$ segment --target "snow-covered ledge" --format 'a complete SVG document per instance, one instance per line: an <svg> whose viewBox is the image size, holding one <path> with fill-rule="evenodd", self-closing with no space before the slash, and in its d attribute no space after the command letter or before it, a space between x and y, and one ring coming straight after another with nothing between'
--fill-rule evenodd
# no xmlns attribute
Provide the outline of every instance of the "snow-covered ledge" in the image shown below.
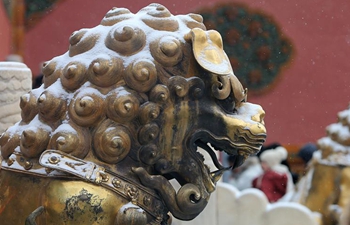
<svg viewBox="0 0 350 225"><path fill-rule="evenodd" d="M260 190L251 188L243 191L240 191L231 185L221 182L217 183L217 190L212 195L208 205L202 213L198 217L191 221L180 221L174 218L172 225L296 225L316 225L320 224L320 219L319 214L314 213L304 206L298 203L290 202L279 202L271 204L268 201L265 195Z"/></svg>
<svg viewBox="0 0 350 225"><path fill-rule="evenodd" d="M0 62L0 124L0 133L4 132L8 127L12 125L21 120L21 110L19 105L20 101L20 97L32 89L32 75L31 71L25 64L18 62Z"/></svg>

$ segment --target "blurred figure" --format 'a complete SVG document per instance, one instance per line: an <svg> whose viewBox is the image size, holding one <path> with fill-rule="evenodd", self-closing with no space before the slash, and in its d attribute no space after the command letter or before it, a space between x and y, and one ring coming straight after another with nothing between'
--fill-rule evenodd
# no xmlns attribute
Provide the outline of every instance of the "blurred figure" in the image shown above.
<svg viewBox="0 0 350 225"><path fill-rule="evenodd" d="M46 62L42 62L39 64L40 74L37 75L33 80L32 87L33 89L38 88L43 84L43 77L42 68L44 67L45 63Z"/></svg>
<svg viewBox="0 0 350 225"><path fill-rule="evenodd" d="M316 145L317 144L310 143L308 143L303 146L302 146L297 155L299 157L303 160L306 166L307 166L311 159L312 159L313 155L313 153L317 151L318 149Z"/></svg>
<svg viewBox="0 0 350 225"><path fill-rule="evenodd" d="M264 151L272 149L276 149L276 148L281 146L283 147L280 143L276 142L271 144L262 146L261 150L257 153L257 155L260 159L260 156ZM288 169L292 177L293 183L296 184L299 178L299 176L296 172L295 174L291 169L286 157L286 159L285 159L282 160L281 164L286 166Z"/></svg>
<svg viewBox="0 0 350 225"><path fill-rule="evenodd" d="M309 187L309 180L313 179L312 178L312 174L314 174L307 171L313 167L311 166L313 161L312 159L314 154L318 149L316 144L311 143L307 143L301 147L297 155L299 157L304 161L305 165L303 173L304 174L301 178L296 185L295 189L296 189L294 194L291 200L295 202L304 203L304 201L307 195Z"/></svg>
<svg viewBox="0 0 350 225"><path fill-rule="evenodd" d="M252 186L264 192L266 196L271 203L278 201L287 201L289 197L294 191L294 186L292 177L287 166L280 163L287 158L288 154L287 150L283 146L279 146L274 149L269 149L262 152L260 156L261 166L263 174L253 180Z"/></svg>
<svg viewBox="0 0 350 225"><path fill-rule="evenodd" d="M259 176L263 173L263 171L260 165L259 160L257 156L252 156L248 158L247 158L245 162L239 167L232 170L231 175L228 181L231 184L240 190L243 190L247 188L251 188L253 179L254 179ZM228 161L231 166L234 162L234 158L231 157L233 156L229 156Z"/></svg>
<svg viewBox="0 0 350 225"><path fill-rule="evenodd" d="M43 83L43 76L44 75L40 74L33 79L32 89L39 88Z"/></svg>

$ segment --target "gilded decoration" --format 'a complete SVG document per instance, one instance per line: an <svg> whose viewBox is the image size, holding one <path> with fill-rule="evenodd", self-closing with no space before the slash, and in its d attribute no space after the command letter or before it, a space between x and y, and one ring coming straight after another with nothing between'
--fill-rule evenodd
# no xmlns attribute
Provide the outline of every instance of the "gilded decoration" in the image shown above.
<svg viewBox="0 0 350 225"><path fill-rule="evenodd" d="M112 8L96 27L82 29L74 32L69 39L69 48L67 52L48 61L43 67L44 82L42 86L22 96L20 102L22 120L7 129L0 139L2 161L0 173L0 222L5 225L36 224L55 225L59 224L150 225L162 225L171 224L171 216L184 220L192 220L205 208L217 182L227 168L222 166L216 156L215 150L236 156L235 167L241 165L246 157L259 151L266 138L266 130L264 124L264 111L260 106L247 102L247 93L233 72L228 58L224 51L221 36L217 31L207 30L200 15L192 14L174 16L163 5L151 4L135 14L124 8ZM217 168L210 168L204 164L204 156L197 151L199 146L207 151ZM176 191L169 181L175 178L181 187Z"/></svg>

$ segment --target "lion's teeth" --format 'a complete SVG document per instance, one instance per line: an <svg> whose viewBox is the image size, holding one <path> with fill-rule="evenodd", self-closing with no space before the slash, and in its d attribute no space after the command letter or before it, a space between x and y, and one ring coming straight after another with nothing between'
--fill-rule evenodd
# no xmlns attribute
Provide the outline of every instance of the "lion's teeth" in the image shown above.
<svg viewBox="0 0 350 225"><path fill-rule="evenodd" d="M224 171L225 170L218 170L216 171L211 173L212 181L215 183L221 178Z"/></svg>

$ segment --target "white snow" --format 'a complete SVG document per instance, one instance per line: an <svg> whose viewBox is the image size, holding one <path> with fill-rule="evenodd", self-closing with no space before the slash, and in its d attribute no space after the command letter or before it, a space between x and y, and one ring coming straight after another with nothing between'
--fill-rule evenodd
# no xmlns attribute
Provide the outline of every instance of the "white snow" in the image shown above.
<svg viewBox="0 0 350 225"><path fill-rule="evenodd" d="M144 211L143 209L136 205L131 202L128 202L128 203L122 206L119 211L122 212L126 211L126 210L131 208L135 209L139 210L137 211L143 213Z"/></svg>
<svg viewBox="0 0 350 225"><path fill-rule="evenodd" d="M36 115L30 123L25 125L20 125L20 122L18 122L14 125L8 128L7 131L9 134L11 136L15 134L21 135L24 130L32 130L35 132L40 128L49 132L53 131L52 130L52 128L39 120L38 115Z"/></svg>
<svg viewBox="0 0 350 225"><path fill-rule="evenodd" d="M65 133L65 132L73 134L77 134L76 130L75 129L71 127L71 125L64 123L63 123L51 134L53 135L59 132L61 132Z"/></svg>
<svg viewBox="0 0 350 225"><path fill-rule="evenodd" d="M350 134L349 127L345 126L344 126L340 123L335 123L337 124L332 124L326 127L328 128L326 128L330 133L334 133L338 134L338 139L339 137L341 141L344 141L350 138Z"/></svg>
<svg viewBox="0 0 350 225"><path fill-rule="evenodd" d="M338 116L342 118L346 118L349 125L350 123L350 110L348 109L346 110L344 110L338 113Z"/></svg>

